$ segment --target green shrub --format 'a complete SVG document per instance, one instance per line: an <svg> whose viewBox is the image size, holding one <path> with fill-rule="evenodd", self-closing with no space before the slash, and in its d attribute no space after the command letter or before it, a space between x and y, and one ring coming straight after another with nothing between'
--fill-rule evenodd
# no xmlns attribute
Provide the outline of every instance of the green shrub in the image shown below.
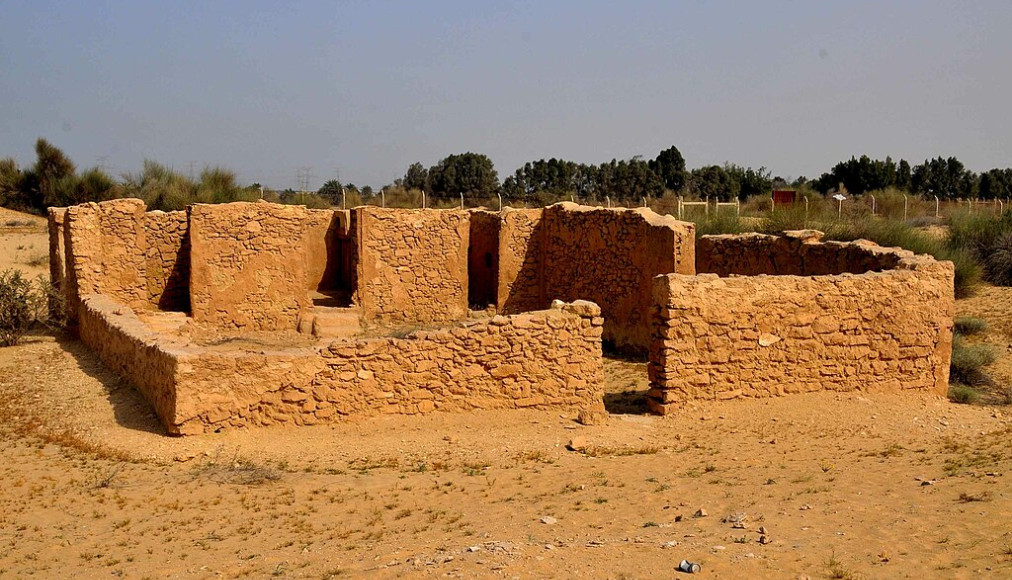
<svg viewBox="0 0 1012 580"><path fill-rule="evenodd" d="M948 395L949 400L955 403L964 404L974 404L979 398L979 393L973 388L969 386L961 384L954 384L949 386Z"/></svg>
<svg viewBox="0 0 1012 580"><path fill-rule="evenodd" d="M975 317L963 316L954 318L954 331L959 334L966 336L972 335L988 331L988 324L985 320Z"/></svg>
<svg viewBox="0 0 1012 580"><path fill-rule="evenodd" d="M33 326L39 323L48 324L62 322L62 300L49 283L40 278L34 281L26 279L18 269L9 269L0 273L0 346L15 346Z"/></svg>
<svg viewBox="0 0 1012 580"><path fill-rule="evenodd" d="M986 344L969 344L962 336L957 334L953 337L952 356L950 367L950 383L973 385L986 382L987 378L982 371L983 367L990 364L996 360L998 353L994 346Z"/></svg>
<svg viewBox="0 0 1012 580"><path fill-rule="evenodd" d="M993 241L984 258L984 267L988 281L999 286L1012 286L1012 233L1003 233Z"/></svg>
<svg viewBox="0 0 1012 580"><path fill-rule="evenodd" d="M726 210L718 213L712 213L707 216L702 216L695 221L697 238L704 235L725 234L735 234L742 233L745 229L743 222L736 214Z"/></svg>

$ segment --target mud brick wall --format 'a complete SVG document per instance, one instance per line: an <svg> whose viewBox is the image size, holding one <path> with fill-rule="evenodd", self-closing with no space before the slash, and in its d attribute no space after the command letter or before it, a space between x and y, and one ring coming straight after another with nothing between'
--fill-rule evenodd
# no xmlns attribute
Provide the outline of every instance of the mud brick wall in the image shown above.
<svg viewBox="0 0 1012 580"><path fill-rule="evenodd" d="M349 210L319 210L309 209L308 214L306 237L307 269L307 281L309 290L325 291L348 287L350 277L349 272L351 266L347 256L349 241Z"/></svg>
<svg viewBox="0 0 1012 580"><path fill-rule="evenodd" d="M468 305L468 270L469 212L458 210L416 210L388 209L364 206L352 209L357 245L357 258L355 300L366 319L400 322L428 322L453 320L466 316Z"/></svg>
<svg viewBox="0 0 1012 580"><path fill-rule="evenodd" d="M669 216L661 216L647 209L603 209L562 202L544 209L541 225L541 274L544 299L570 301L578 299L590 300L600 305L605 319L604 338L623 350L645 352L650 344L651 302L654 276L670 273L695 274L694 241L695 225L679 221Z"/></svg>
<svg viewBox="0 0 1012 580"><path fill-rule="evenodd" d="M50 282L58 292L63 288L65 273L65 260L64 223L66 208L50 207L47 212L48 223Z"/></svg>
<svg viewBox="0 0 1012 580"><path fill-rule="evenodd" d="M770 396L818 390L883 390L924 389L944 396L947 389L954 307L952 264L921 256L901 259L898 269L857 275L732 277L667 275L655 279L655 321L648 368L651 384L649 403L654 412L667 413L688 400Z"/></svg>
<svg viewBox="0 0 1012 580"><path fill-rule="evenodd" d="M140 199L119 199L97 203L87 203L67 208L64 219L64 231L66 270L64 287L69 319L76 321L82 295L103 294L126 304L138 306L148 303L148 290L146 277L147 257L146 233L143 226L145 206Z"/></svg>
<svg viewBox="0 0 1012 580"><path fill-rule="evenodd" d="M218 353L206 351L179 355L177 432L193 433L231 426L287 424L306 425L381 414L406 414L500 408L565 408L603 410L600 309L594 304L579 302L547 311L468 322L444 330L417 332L405 338L381 338L338 341L315 353L306 348L270 353Z"/></svg>
<svg viewBox="0 0 1012 580"><path fill-rule="evenodd" d="M759 234L701 236L696 242L696 272L701 273L715 273L721 276L736 275L822 275L879 271L895 268L903 254L888 248L882 248L870 242L845 243L841 242L820 243L823 233L815 230L786 231L782 236Z"/></svg>
<svg viewBox="0 0 1012 580"><path fill-rule="evenodd" d="M176 420L175 395L176 365L175 357L168 352L164 337L148 328L129 307L103 295L83 296L79 313L79 332L81 341L96 352L107 368L130 381L151 404L157 415L170 431Z"/></svg>
<svg viewBox="0 0 1012 580"><path fill-rule="evenodd" d="M499 240L501 219L499 214L487 211L476 210L470 212L470 225L468 254L469 304L475 307L483 308L489 305L497 305L497 290L499 267Z"/></svg>
<svg viewBox="0 0 1012 580"><path fill-rule="evenodd" d="M438 331L418 331L404 338L345 339L321 348L296 348L254 351L197 346L154 332L127 306L105 296L85 296L81 320L81 336L110 369L131 381L152 405L170 434L195 434L227 427L282 424L306 425L388 413L405 414L499 408L564 408L603 412L603 363L601 353L602 320L598 306L583 301L555 305L548 311L467 321Z"/></svg>
<svg viewBox="0 0 1012 580"><path fill-rule="evenodd" d="M499 312L510 314L544 308L548 303L544 295L541 273L542 233L541 227L542 209L520 209L506 208L499 213L500 219L498 246L497 304Z"/></svg>
<svg viewBox="0 0 1012 580"><path fill-rule="evenodd" d="M188 228L188 217L186 211L176 211L170 212L152 211L144 214L143 223L147 243L146 256L146 278L149 301L161 310L189 312L189 294L190 250Z"/></svg>
<svg viewBox="0 0 1012 580"><path fill-rule="evenodd" d="M190 231L191 259L190 292L191 312L194 320L214 324L224 329L265 331L295 329L310 304L307 287L305 234L309 216L305 207L258 202L239 202L227 204L196 204L190 207Z"/></svg>

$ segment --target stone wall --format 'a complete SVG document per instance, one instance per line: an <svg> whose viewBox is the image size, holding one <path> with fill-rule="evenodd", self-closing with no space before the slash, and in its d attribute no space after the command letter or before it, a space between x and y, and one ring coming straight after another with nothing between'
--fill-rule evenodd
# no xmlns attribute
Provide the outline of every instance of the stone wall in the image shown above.
<svg viewBox="0 0 1012 580"><path fill-rule="evenodd" d="M499 267L499 252L500 218L499 214L487 211L477 210L470 212L470 223L468 257L468 283L469 304L480 309L492 305L497 305L497 291Z"/></svg>
<svg viewBox="0 0 1012 580"><path fill-rule="evenodd" d="M189 312L189 292L190 250L188 228L188 217L186 211L175 211L171 212L151 211L143 215L143 223L146 239L146 279L149 301L161 310Z"/></svg>
<svg viewBox="0 0 1012 580"><path fill-rule="evenodd" d="M308 213L306 237L307 275L308 289L316 291L331 291L350 287L350 270L354 267L349 260L349 210L316 210L310 209Z"/></svg>
<svg viewBox="0 0 1012 580"><path fill-rule="evenodd" d="M129 305L138 306L148 303L146 234L143 226L144 202L136 199L119 199L97 203L87 203L67 208L64 219L65 263L64 293L67 300L68 316L72 321L76 321L81 295L102 294Z"/></svg>
<svg viewBox="0 0 1012 580"><path fill-rule="evenodd" d="M721 276L736 275L823 275L888 270L896 267L900 259L900 255L887 248L882 248L870 242L859 241L855 243L834 242L820 243L823 233L813 230L787 231L781 236L754 233L738 235L719 235L701 236L696 242L696 272L701 273L715 273Z"/></svg>
<svg viewBox="0 0 1012 580"><path fill-rule="evenodd" d="M896 269L857 275L720 277L714 274L661 276L654 283L655 322L648 369L651 382L649 401L653 411L665 413L690 400L760 397L819 390L883 390L924 389L944 396L947 389L954 307L952 263L895 251Z"/></svg>
<svg viewBox="0 0 1012 580"><path fill-rule="evenodd" d="M257 202L237 202L226 204L196 204L190 207L190 234L191 256L190 297L192 317L199 322L207 322L228 330L294 330L310 304L307 286L305 233L309 218L306 207Z"/></svg>
<svg viewBox="0 0 1012 580"><path fill-rule="evenodd" d="M352 224L356 229L354 235L357 240L357 262L354 299L366 319L396 322L428 322L456 320L466 315L468 307L468 270L469 212L458 210L414 210L390 209L365 206L352 209Z"/></svg>
<svg viewBox="0 0 1012 580"><path fill-rule="evenodd" d="M500 219L498 247L497 302L498 311L507 314L536 310L546 307L548 303L544 295L541 272L542 234L541 227L542 209L521 209L505 208L499 213Z"/></svg>
<svg viewBox="0 0 1012 580"><path fill-rule="evenodd" d="M151 404L156 414L171 433L175 432L172 426L177 424L175 384L177 367L175 357L169 352L170 346L162 335L150 329L139 319L131 308L107 296L99 295L84 295L81 300L78 327L81 341L95 351L108 369L131 382Z"/></svg>
<svg viewBox="0 0 1012 580"><path fill-rule="evenodd" d="M65 269L65 253L64 224L66 208L50 207L47 213L48 220L49 252L50 281L57 292L62 292L64 287Z"/></svg>
<svg viewBox="0 0 1012 580"><path fill-rule="evenodd" d="M605 320L604 339L622 350L645 352L650 344L650 309L654 276L671 273L695 274L694 239L695 226L668 216L661 216L648 209L605 209L561 203L544 209L541 224L541 275L544 300L589 300L601 305Z"/></svg>
<svg viewBox="0 0 1012 580"><path fill-rule="evenodd" d="M603 412L600 308L591 303L560 304L550 310L506 317L467 321L438 331L418 331L404 338L346 339L321 347L245 350L195 346L154 332L126 306L103 296L86 296L82 310L81 337L110 368L133 382L150 402L169 433L194 434L226 427L281 424L312 424L387 413L406 414L496 408L568 408Z"/></svg>

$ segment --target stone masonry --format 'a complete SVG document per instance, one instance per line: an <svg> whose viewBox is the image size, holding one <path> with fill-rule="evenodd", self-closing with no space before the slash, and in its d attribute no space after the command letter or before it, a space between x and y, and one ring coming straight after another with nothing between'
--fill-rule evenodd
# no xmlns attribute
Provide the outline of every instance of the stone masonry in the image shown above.
<svg viewBox="0 0 1012 580"><path fill-rule="evenodd" d="M393 322L425 323L460 319L466 315L468 308L468 267L469 213L461 210L403 210L372 207L353 208L353 224L358 242L358 256L355 301L365 319Z"/></svg>
<svg viewBox="0 0 1012 580"><path fill-rule="evenodd" d="M600 304L605 318L604 339L620 349L645 352L650 344L650 304L655 276L668 273L695 274L694 242L694 225L656 214L648 209L614 209L594 208L563 202L546 208L542 218L542 260L541 269L543 298L547 300L559 299L565 301L584 299Z"/></svg>
<svg viewBox="0 0 1012 580"><path fill-rule="evenodd" d="M228 204L196 204L190 207L190 295L192 318L199 322L207 322L226 329L259 331L294 330L310 305L307 285L305 232L308 224L308 211L305 207L255 202L237 202Z"/></svg>
<svg viewBox="0 0 1012 580"><path fill-rule="evenodd" d="M943 395L947 390L954 306L952 264L898 250L871 247L866 244L830 244L816 252L858 256L857 270L864 268L869 254L897 263L897 269L879 272L814 276L773 275L719 277L714 274L658 276L654 285L654 327L648 368L651 384L649 403L654 412L666 413L691 400L770 396L818 390L883 390L924 389Z"/></svg>

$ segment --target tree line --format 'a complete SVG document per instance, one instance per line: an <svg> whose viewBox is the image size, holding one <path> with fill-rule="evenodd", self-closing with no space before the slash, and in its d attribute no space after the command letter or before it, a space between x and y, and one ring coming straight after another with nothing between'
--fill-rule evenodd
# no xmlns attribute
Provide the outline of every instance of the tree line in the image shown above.
<svg viewBox="0 0 1012 580"><path fill-rule="evenodd" d="M501 194L504 201L543 204L570 196L585 201L622 200L626 202L670 194L725 200L771 195L773 188L808 188L824 194L839 192L858 194L888 188L939 199L972 198L991 199L1012 197L1012 169L993 169L976 174L954 157L929 159L913 167L906 160L874 159L864 155L838 163L817 179L798 178L788 181L762 167L755 169L731 163L687 169L683 155L675 145L648 159L637 156L627 160L613 160L594 165L554 158L527 162L501 182L492 160L486 155L470 152L449 155L428 168L420 163L410 164L404 175L382 190L416 190L434 198L464 198L486 200ZM40 137L35 144L36 161L21 168L13 158L0 159L0 206L41 213L48 207L125 197L142 198L151 209L178 210L190 204L262 199L320 207L361 203L376 195L372 188L330 179L315 193L265 189L258 184L240 185L234 173L221 167L206 167L195 180L154 161L145 160L141 171L114 178L96 166L79 172L75 164L58 148Z"/></svg>
<svg viewBox="0 0 1012 580"><path fill-rule="evenodd" d="M903 158L896 162L887 156L885 160L872 159L863 154L860 158L853 157L847 161L840 162L813 182L812 187L822 193L841 190L856 194L881 189L892 188L923 196L936 196L942 199L989 199L1006 198L1012 196L1012 169L992 169L979 174L970 171L955 157L929 159L913 167Z"/></svg>

